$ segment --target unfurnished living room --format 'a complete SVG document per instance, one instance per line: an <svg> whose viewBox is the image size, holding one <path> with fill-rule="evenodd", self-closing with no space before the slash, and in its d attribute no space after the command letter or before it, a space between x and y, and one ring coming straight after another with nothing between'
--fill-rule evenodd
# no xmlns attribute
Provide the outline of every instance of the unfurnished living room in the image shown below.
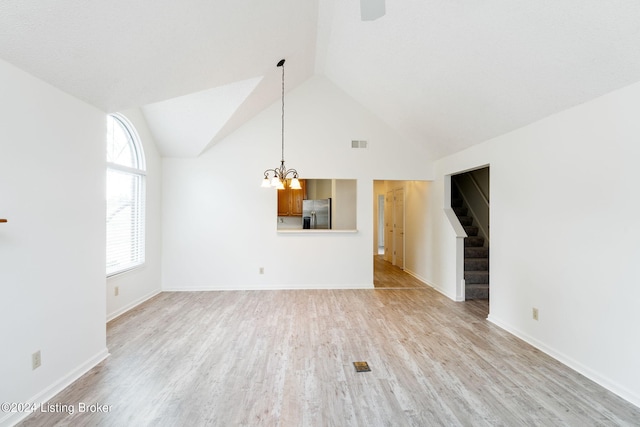
<svg viewBox="0 0 640 427"><path fill-rule="evenodd" d="M634 1L452 1L394 2L379 0L112 2L6 0L0 8L0 426L194 426L315 426L640 425L640 283L637 278L640 226L631 216L640 210L638 159L640 155L640 4Z"/></svg>

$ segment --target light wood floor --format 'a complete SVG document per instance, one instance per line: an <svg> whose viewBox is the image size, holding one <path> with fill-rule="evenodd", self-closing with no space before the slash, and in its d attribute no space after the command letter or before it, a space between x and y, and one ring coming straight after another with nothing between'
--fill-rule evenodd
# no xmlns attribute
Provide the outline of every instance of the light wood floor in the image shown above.
<svg viewBox="0 0 640 427"><path fill-rule="evenodd" d="M400 268L394 266L389 262L383 260L383 255L376 255L374 258L374 286L376 289L399 288L417 288L421 289L427 287L424 283L412 276L403 272Z"/></svg>
<svg viewBox="0 0 640 427"><path fill-rule="evenodd" d="M376 275L376 290L329 290L163 293L108 324L108 344L111 356L49 402L78 406L80 402L113 405L109 414L35 414L23 422L24 426L336 426L541 426L640 425L640 410L485 320L486 302L453 302L398 269L387 269L385 274ZM355 373L353 361L368 361L371 372Z"/></svg>

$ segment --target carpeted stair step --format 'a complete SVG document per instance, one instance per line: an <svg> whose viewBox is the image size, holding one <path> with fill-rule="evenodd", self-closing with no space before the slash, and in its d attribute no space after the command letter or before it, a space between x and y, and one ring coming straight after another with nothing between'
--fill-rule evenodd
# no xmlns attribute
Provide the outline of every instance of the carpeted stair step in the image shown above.
<svg viewBox="0 0 640 427"><path fill-rule="evenodd" d="M460 222L462 226L471 226L473 223L473 217L465 216L461 216L457 218Z"/></svg>
<svg viewBox="0 0 640 427"><path fill-rule="evenodd" d="M464 271L489 271L489 258L464 258Z"/></svg>
<svg viewBox="0 0 640 427"><path fill-rule="evenodd" d="M478 227L474 226L463 226L467 236L477 236L478 234Z"/></svg>
<svg viewBox="0 0 640 427"><path fill-rule="evenodd" d="M464 254L465 258L488 258L489 256L489 248L485 247L465 247L464 250Z"/></svg>
<svg viewBox="0 0 640 427"><path fill-rule="evenodd" d="M465 300L489 299L489 248L485 246L485 238L478 236L479 228L473 225L474 221L473 217L468 215L468 208L466 207L462 198L458 193L453 193L451 199L451 206L468 236L464 240L464 264Z"/></svg>
<svg viewBox="0 0 640 427"><path fill-rule="evenodd" d="M467 285L465 288L465 300L480 299L489 299L489 285L483 284L474 284L472 285Z"/></svg>
<svg viewBox="0 0 640 427"><path fill-rule="evenodd" d="M464 238L464 247L482 247L484 244L484 238L480 236L472 236Z"/></svg>
<svg viewBox="0 0 640 427"><path fill-rule="evenodd" d="M465 271L464 276L465 284L471 285L472 284L489 284L489 271Z"/></svg>
<svg viewBox="0 0 640 427"><path fill-rule="evenodd" d="M454 212L458 217L467 215L468 209L465 207L459 207L453 206L452 208Z"/></svg>

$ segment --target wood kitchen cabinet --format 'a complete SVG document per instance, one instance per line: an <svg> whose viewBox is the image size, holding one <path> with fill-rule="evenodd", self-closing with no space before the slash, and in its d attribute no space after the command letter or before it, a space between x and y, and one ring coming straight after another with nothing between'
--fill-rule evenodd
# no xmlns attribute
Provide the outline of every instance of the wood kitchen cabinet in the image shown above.
<svg viewBox="0 0 640 427"><path fill-rule="evenodd" d="M302 216L302 202L306 197L306 184L305 180L301 179L299 181L302 188L299 190L290 189L290 179L287 179L285 185L285 189L281 190L277 190L278 194L278 216Z"/></svg>

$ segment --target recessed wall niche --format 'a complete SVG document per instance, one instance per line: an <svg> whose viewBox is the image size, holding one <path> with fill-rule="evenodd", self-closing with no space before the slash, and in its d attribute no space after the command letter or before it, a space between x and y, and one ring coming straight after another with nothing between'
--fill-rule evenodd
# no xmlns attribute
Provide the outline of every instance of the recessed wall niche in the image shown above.
<svg viewBox="0 0 640 427"><path fill-rule="evenodd" d="M294 190L287 188L283 190L277 190L278 205L277 220L277 230L286 230L314 231L321 230L357 230L357 179L327 179L319 178L301 180L302 190Z"/></svg>

